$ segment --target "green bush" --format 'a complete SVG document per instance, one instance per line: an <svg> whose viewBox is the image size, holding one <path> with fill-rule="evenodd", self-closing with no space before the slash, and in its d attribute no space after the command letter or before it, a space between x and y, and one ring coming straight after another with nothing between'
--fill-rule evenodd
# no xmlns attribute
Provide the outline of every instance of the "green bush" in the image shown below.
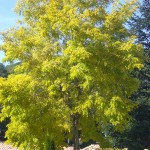
<svg viewBox="0 0 150 150"><path fill-rule="evenodd" d="M54 138L48 137L46 139L45 146L44 150L55 150L56 148L55 147L55 143L53 139Z"/></svg>

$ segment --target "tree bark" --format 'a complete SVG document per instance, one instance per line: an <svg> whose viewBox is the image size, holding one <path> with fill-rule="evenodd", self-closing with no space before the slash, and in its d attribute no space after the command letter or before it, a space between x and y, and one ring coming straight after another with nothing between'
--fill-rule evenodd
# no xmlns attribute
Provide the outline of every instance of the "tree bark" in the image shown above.
<svg viewBox="0 0 150 150"><path fill-rule="evenodd" d="M79 119L78 115L73 115L73 140L74 146L74 150L80 150L79 140L79 136L78 123L78 119Z"/></svg>

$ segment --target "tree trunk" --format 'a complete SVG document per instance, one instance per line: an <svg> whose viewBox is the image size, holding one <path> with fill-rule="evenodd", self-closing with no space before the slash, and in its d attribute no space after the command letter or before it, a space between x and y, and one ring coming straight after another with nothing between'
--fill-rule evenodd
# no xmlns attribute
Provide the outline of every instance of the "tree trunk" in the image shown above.
<svg viewBox="0 0 150 150"><path fill-rule="evenodd" d="M73 115L73 140L74 146L74 150L80 150L79 140L79 136L78 125L78 118L79 120L78 115Z"/></svg>

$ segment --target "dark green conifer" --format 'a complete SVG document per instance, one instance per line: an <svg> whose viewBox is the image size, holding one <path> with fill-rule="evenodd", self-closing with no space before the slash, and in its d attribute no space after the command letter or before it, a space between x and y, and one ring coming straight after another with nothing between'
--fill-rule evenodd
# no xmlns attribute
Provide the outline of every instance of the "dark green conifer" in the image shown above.
<svg viewBox="0 0 150 150"><path fill-rule="evenodd" d="M131 150L142 150L145 148L150 148L150 0L144 0L141 6L140 7L140 13L137 15L135 15L130 23L131 27L131 32L134 32L137 36L138 37L137 42L142 44L144 48L144 56L145 58L144 67L142 70L134 72L140 81L140 86L138 91L132 96L132 100L138 102L139 104L137 108L132 112L133 120L133 121L130 125L129 129L128 129L123 133L121 134L117 133L113 133L114 139L114 146L119 147L127 147Z"/></svg>

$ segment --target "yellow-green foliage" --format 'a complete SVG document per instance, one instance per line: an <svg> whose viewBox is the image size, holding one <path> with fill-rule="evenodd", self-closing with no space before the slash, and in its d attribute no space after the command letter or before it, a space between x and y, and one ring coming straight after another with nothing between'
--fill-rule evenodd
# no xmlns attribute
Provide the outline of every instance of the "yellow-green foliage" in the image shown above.
<svg viewBox="0 0 150 150"><path fill-rule="evenodd" d="M9 142L11 142L16 146L25 147L25 149L43 149L45 137L49 136L53 136L57 146L62 146L63 138L72 137L72 129L71 116L75 114L79 115L79 128L81 131L81 136L82 140L94 139L101 142L102 138L101 133L106 125L110 123L115 126L117 130L122 130L131 117L127 113L132 110L135 104L132 104L129 99L130 95L138 88L138 81L130 75L131 71L135 68L142 68L141 60L142 50L141 45L135 44L135 36L130 34L125 24L136 8L136 2L132 0L124 4L120 5L117 0L113 4L108 0L31 0L19 0L15 11L23 15L23 22L19 27L13 28L3 34L2 32L4 43L1 48L6 54L5 61L17 61L22 62L15 68L15 74L8 77L8 79L1 79L0 86L0 102L3 106L1 116L1 120L10 116L11 122L8 126L8 130L6 133ZM112 5L112 11L108 13L108 5Z"/></svg>

